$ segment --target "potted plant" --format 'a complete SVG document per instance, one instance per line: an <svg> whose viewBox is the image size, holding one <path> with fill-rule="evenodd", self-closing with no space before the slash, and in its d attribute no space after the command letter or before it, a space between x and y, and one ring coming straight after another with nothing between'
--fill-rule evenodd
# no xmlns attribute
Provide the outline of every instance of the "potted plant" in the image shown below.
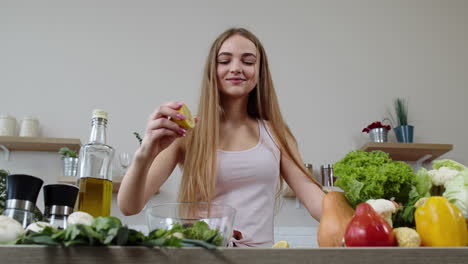
<svg viewBox="0 0 468 264"><path fill-rule="evenodd" d="M363 129L362 132L368 133L370 136L372 142L387 142L387 136L388 132L391 128L391 126L389 125L384 125L379 121L375 121Z"/></svg>
<svg viewBox="0 0 468 264"><path fill-rule="evenodd" d="M8 172L2 169L0 169L0 215L2 215L6 205L6 178L9 174Z"/></svg>
<svg viewBox="0 0 468 264"><path fill-rule="evenodd" d="M398 142L411 143L413 142L413 139L414 127L408 124L408 110L407 103L404 99L400 98L396 98L394 101L394 107L396 119L396 122L398 126L394 127L394 131Z"/></svg>
<svg viewBox="0 0 468 264"><path fill-rule="evenodd" d="M138 141L139 143L140 146L142 143L142 139L139 133L137 132L133 132L133 133Z"/></svg>
<svg viewBox="0 0 468 264"><path fill-rule="evenodd" d="M69 147L63 147L59 150L59 154L60 154L63 161L63 170L64 176L77 176L78 160L77 152L68 148Z"/></svg>

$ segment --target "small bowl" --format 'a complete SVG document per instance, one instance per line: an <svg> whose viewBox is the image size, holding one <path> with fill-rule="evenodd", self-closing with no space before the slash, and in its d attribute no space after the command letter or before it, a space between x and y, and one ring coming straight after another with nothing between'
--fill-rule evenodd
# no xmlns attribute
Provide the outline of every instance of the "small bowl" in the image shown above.
<svg viewBox="0 0 468 264"><path fill-rule="evenodd" d="M236 210L231 207L226 205L202 202L195 202L193 203L170 203L158 204L150 206L145 210L146 219L149 231L162 228L167 230L172 228L175 223L177 223L183 226L190 226L199 221L204 221L212 229L218 229L223 237L222 245L227 246L232 235L233 226Z"/></svg>

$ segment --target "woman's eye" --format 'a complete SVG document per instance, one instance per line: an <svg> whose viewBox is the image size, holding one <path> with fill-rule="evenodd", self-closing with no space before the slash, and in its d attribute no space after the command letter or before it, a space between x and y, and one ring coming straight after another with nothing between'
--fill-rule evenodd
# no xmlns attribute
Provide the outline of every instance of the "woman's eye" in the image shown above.
<svg viewBox="0 0 468 264"><path fill-rule="evenodd" d="M242 62L247 65L253 65L254 63L255 62L247 61Z"/></svg>
<svg viewBox="0 0 468 264"><path fill-rule="evenodd" d="M228 61L218 61L219 64L227 64L230 62Z"/></svg>

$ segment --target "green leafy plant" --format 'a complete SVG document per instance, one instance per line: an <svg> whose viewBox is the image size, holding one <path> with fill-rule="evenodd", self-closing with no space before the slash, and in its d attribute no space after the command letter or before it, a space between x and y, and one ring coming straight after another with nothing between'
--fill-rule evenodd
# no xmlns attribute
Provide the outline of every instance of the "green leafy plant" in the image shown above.
<svg viewBox="0 0 468 264"><path fill-rule="evenodd" d="M401 126L408 125L408 112L407 103L404 99L400 98L396 98L394 101L394 107L396 119L398 126Z"/></svg>
<svg viewBox="0 0 468 264"><path fill-rule="evenodd" d="M77 158L77 152L68 148L69 147L62 147L59 151L60 156L61 154L62 159L69 157Z"/></svg>
<svg viewBox="0 0 468 264"><path fill-rule="evenodd" d="M8 244L34 244L54 246L63 246L67 247L74 246L108 246L112 245L125 246L167 247L202 247L212 249L221 245L223 237L219 231L210 229L206 223L199 221L190 227L186 227L176 224L170 230L158 229L151 231L147 236L140 232L129 228L123 224L118 218L110 216L111 217L96 217L91 225L77 224L73 224L62 230L47 226L40 232L27 231L20 237L16 240Z"/></svg>
<svg viewBox="0 0 468 264"><path fill-rule="evenodd" d="M6 178L9 174L9 172L5 170L0 169L0 215L2 215L6 205Z"/></svg>
<svg viewBox="0 0 468 264"><path fill-rule="evenodd" d="M349 153L341 160L333 165L334 172L337 177L336 185L345 191L345 196L353 207L360 203L365 202L370 199L388 199L395 198L395 201L400 202L405 204L409 198L409 193L415 177L411 166L403 162L390 159L387 153L380 151L365 152L361 150L357 150Z"/></svg>
<svg viewBox="0 0 468 264"><path fill-rule="evenodd" d="M142 139L139 133L137 132L133 132L133 133L139 142L140 146L142 143Z"/></svg>

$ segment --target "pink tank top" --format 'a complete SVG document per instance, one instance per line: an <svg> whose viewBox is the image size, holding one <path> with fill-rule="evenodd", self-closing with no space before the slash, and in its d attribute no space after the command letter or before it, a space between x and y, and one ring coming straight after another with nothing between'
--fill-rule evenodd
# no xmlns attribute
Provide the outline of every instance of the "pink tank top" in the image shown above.
<svg viewBox="0 0 468 264"><path fill-rule="evenodd" d="M239 247L272 247L274 239L274 210L280 172L280 153L279 149L273 140L264 121L259 121L259 140L257 145L253 148L241 151L229 151L217 150L218 158L217 179L215 193L214 203L219 203L226 204L236 209L236 214L234 222L234 230L239 230L242 234L242 239L231 239L232 244Z"/></svg>

